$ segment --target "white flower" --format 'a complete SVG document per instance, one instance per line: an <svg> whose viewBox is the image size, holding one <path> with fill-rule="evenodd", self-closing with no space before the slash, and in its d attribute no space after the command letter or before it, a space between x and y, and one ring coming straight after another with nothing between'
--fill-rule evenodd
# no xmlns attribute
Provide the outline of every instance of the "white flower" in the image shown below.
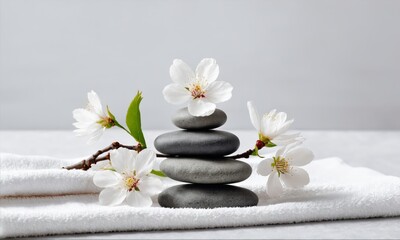
<svg viewBox="0 0 400 240"><path fill-rule="evenodd" d="M91 164L90 168L88 170L98 171L99 170L107 170L112 168L111 163L111 161L109 160L102 160L104 161L100 161L94 164Z"/></svg>
<svg viewBox="0 0 400 240"><path fill-rule="evenodd" d="M170 68L170 77L174 83L166 86L163 90L163 94L166 101L173 104L181 104L188 103L188 110L191 115L196 116L206 116L210 115L215 111L216 103L225 102L231 98L233 88L231 84L223 81L216 81L219 74L219 67L217 64L215 59L209 58L204 58L198 65L195 72L185 63L179 59L175 59Z"/></svg>
<svg viewBox="0 0 400 240"><path fill-rule="evenodd" d="M309 183L309 176L307 172L298 166L303 166L309 163L313 160L314 156L313 152L308 149L303 147L295 148L287 148L285 147L277 151L275 157L266 159L260 162L257 168L257 173L263 176L269 176L267 183L267 192L270 197L276 197L280 195L283 191L282 182L286 187L295 188L301 188Z"/></svg>
<svg viewBox="0 0 400 240"><path fill-rule="evenodd" d="M73 125L78 129L74 130L77 136L89 136L88 143L98 140L102 135L105 129L114 126L114 122L112 118L107 115L103 110L100 99L96 93L92 89L92 91L88 93L88 100L89 102L86 109L81 108L73 110L73 118L77 121Z"/></svg>
<svg viewBox="0 0 400 240"><path fill-rule="evenodd" d="M156 155L152 150L145 149L138 153L134 151L123 148L119 148L110 152L110 159L112 168L116 171L109 170L97 171L94 176L93 181L95 185L105 189L100 192L99 199L100 203L104 205L116 205L120 204L125 200L128 205L136 207L148 207L152 205L152 201L151 196L158 193L162 190L162 183L160 179L149 175L153 168L156 157Z"/></svg>
<svg viewBox="0 0 400 240"><path fill-rule="evenodd" d="M277 145L287 145L296 142L303 141L303 137L300 136L300 133L288 134L286 133L287 131L294 121L293 119L287 121L287 114L283 112L279 112L277 113L275 109L263 115L261 119L252 102L249 101L247 104L251 121L253 125L259 134L259 138L266 146L270 143Z"/></svg>

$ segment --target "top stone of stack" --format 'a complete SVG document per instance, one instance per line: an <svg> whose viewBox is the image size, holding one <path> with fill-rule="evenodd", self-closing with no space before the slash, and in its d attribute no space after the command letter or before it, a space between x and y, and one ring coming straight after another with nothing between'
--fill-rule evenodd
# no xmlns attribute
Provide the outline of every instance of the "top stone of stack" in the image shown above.
<svg viewBox="0 0 400 240"><path fill-rule="evenodd" d="M216 109L214 113L208 116L202 117L197 117L190 115L187 108L182 108L175 113L172 118L172 121L174 125L182 129L189 130L208 130L220 127L227 121L227 116L224 111L220 110L221 109Z"/></svg>
<svg viewBox="0 0 400 240"><path fill-rule="evenodd" d="M240 141L237 136L229 132L216 130L211 129L219 127L226 123L227 117L226 115L222 110L216 109L214 113L208 116L202 117L197 117L190 115L187 108L183 108L176 112L172 119L173 122L176 126L185 129L176 131L165 133L157 137L154 142L155 148L160 152L167 155L193 157L217 157L229 155L237 150L240 144Z"/></svg>

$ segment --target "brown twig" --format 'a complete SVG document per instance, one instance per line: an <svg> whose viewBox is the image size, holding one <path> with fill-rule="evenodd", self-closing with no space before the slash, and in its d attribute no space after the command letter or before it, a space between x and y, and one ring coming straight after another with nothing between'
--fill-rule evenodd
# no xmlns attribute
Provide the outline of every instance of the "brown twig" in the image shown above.
<svg viewBox="0 0 400 240"><path fill-rule="evenodd" d="M107 160L110 160L110 155L108 152L106 155L102 157L98 157L96 158L96 162Z"/></svg>
<svg viewBox="0 0 400 240"><path fill-rule="evenodd" d="M142 150L141 146L139 144L135 146L130 146L121 144L118 142L113 142L112 144L98 151L90 157L81 161L77 163L63 168L69 170L75 169L88 170L91 166L91 165L96 163L100 161L108 160L110 159L110 155L109 153L102 157L99 156L101 155L115 149L122 148L138 151ZM227 156L223 158L236 159L245 158L249 158L253 152L253 149L246 150L248 151L235 155L231 156ZM157 157L175 157L177 156L173 156L161 154L156 154Z"/></svg>
<svg viewBox="0 0 400 240"><path fill-rule="evenodd" d="M252 154L254 150L252 149L251 149L247 150L247 151L240 154L235 155L231 156L228 156L224 158L236 159L245 158L249 158Z"/></svg>
<svg viewBox="0 0 400 240"><path fill-rule="evenodd" d="M75 169L80 169L85 170L89 169L91 165L96 163L99 161L108 160L109 158L109 154L105 155L107 156L99 157L99 156L111 150L120 148L124 148L132 150L140 151L142 146L138 145L134 146L129 146L121 144L118 142L113 142L112 144L107 147L100 150L99 150L89 158L81 161L77 163L63 168L68 170Z"/></svg>

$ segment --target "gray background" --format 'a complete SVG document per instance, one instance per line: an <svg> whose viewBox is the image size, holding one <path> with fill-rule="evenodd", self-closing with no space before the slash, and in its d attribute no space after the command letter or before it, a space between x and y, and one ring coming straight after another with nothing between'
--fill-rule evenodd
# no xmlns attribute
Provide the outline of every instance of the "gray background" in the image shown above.
<svg viewBox="0 0 400 240"><path fill-rule="evenodd" d="M165 103L161 91L170 81L168 70L174 58L181 58L194 67L203 57L215 57L220 66L220 79L232 83L235 88L231 101L218 105L227 112L229 118L225 128L247 129L251 128L246 106L246 100L254 100L262 113L276 107L296 119L295 129L400 129L400 1L302 1L204 0L194 1L152 0L142 1L102 0L0 0L0 129L72 129L72 109L86 105L86 92L92 89L98 92L104 104L108 104L119 119L123 119L126 108L138 89L145 93L142 108L144 129L159 129L172 128L169 118L178 107Z"/></svg>

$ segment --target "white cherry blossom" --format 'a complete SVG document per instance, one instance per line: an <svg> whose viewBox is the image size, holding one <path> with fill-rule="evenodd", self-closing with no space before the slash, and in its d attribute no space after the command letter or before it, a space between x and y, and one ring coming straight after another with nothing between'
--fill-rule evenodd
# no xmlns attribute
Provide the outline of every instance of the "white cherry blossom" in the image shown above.
<svg viewBox="0 0 400 240"><path fill-rule="evenodd" d="M308 184L310 180L308 173L304 169L299 167L306 165L312 161L314 157L313 152L307 148L301 147L291 146L293 147L285 147L277 151L274 157L266 159L260 162L257 168L257 173L263 176L268 176L267 187L267 192L270 197L276 197L280 195L283 191L284 186L291 188L300 188Z"/></svg>
<svg viewBox="0 0 400 240"><path fill-rule="evenodd" d="M111 117L103 111L103 108L100 100L97 94L93 90L88 93L88 100L89 102L86 109L81 108L73 110L73 118L77 121L73 125L78 129L74 130L77 136L89 136L88 143L91 143L99 139L102 135L105 129L112 127L115 123Z"/></svg>
<svg viewBox="0 0 400 240"><path fill-rule="evenodd" d="M293 119L287 121L287 114L284 112L277 112L275 109L265 114L261 118L257 110L254 106L253 103L249 101L247 104L251 121L253 126L257 130L259 135L259 139L266 145L287 145L292 143L299 142L303 141L303 137L300 136L300 133L296 133L288 134L287 132L290 127L294 121Z"/></svg>
<svg viewBox="0 0 400 240"><path fill-rule="evenodd" d="M166 86L163 90L163 94L166 101L173 104L187 104L189 113L194 116L207 116L212 114L216 108L216 103L219 103L227 101L231 98L233 88L231 84L223 81L216 81L219 74L219 67L215 59L209 58L204 58L198 65L194 72L186 63L179 59L175 59L170 68L170 76L173 82L173 83Z"/></svg>
<svg viewBox="0 0 400 240"><path fill-rule="evenodd" d="M155 163L156 155L153 151L146 149L142 150L139 154L135 151L122 148L110 152L110 159L111 165L114 170L104 170L96 171L93 180L95 185L104 189L100 192L99 198L99 202L104 205L118 205L125 201L128 205L136 207L150 207L152 204L151 196L159 193L162 189L162 184L161 180L150 175Z"/></svg>

